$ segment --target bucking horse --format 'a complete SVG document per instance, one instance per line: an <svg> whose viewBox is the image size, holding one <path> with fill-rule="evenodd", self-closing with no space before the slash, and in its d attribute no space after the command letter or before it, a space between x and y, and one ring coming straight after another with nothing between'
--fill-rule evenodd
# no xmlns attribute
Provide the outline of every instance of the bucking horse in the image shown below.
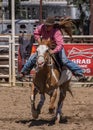
<svg viewBox="0 0 93 130"><path fill-rule="evenodd" d="M62 115L62 108L64 100L66 96L67 91L71 93L72 96L72 93L70 87L70 83L72 75L72 73L65 67L61 68L54 55L52 55L49 53L50 45L51 40L49 39L46 40L42 39L42 44L38 46L37 51L37 59L36 63L37 65L36 69L36 73L33 79L33 81L31 89L31 109L32 115L34 119L37 119L40 113L44 103L45 99L45 94L48 94L50 97L49 112L52 113L55 111L55 118L55 123L59 123ZM35 98L38 91L40 94L40 100L36 109L35 102ZM55 109L55 105L54 104L56 100L57 96L57 91L59 88L59 97L57 105L56 110ZM69 19L65 20L67 27L67 22L68 20ZM61 23L61 27L64 22L62 21L61 21L62 25Z"/></svg>

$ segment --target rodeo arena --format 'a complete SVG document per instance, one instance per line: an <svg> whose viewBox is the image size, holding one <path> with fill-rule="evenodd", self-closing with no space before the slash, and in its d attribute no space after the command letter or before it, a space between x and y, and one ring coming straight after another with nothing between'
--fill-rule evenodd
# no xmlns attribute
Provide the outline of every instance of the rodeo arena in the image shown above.
<svg viewBox="0 0 93 130"><path fill-rule="evenodd" d="M93 14L91 14L93 7L93 2L90 0L90 12L87 11L86 4L82 5L82 9L85 13L84 18L82 23L80 23L80 12L77 6L65 0L19 0L19 3L15 9L16 0L11 0L10 5L8 0L1 0L0 3L0 130L49 130L47 129L54 130L93 130L93 67L93 23L90 21L93 21ZM78 81L77 77L75 77L69 69L63 66L62 69L56 60L55 57L50 54L50 49L46 40L45 42L41 36L42 43L40 46L34 38L34 29L45 21L47 17L51 17L51 15L54 19L58 26L60 26L60 20L62 20L62 24L66 20L70 19L70 23L73 23L72 28L72 33L71 38L62 28L62 33L64 41L64 47L66 54L67 58L72 61L80 67L81 67L87 80L82 81ZM29 71L29 73L20 78L20 74L23 67L28 60L30 56L33 56L37 51L37 55L38 53L36 65ZM41 56L41 60L45 60L43 64L39 66L39 57ZM44 52L46 57L44 55L39 55L40 48ZM8 12L10 7L11 12L12 13ZM42 66L48 66L45 68ZM43 50L46 49L46 52Z"/></svg>

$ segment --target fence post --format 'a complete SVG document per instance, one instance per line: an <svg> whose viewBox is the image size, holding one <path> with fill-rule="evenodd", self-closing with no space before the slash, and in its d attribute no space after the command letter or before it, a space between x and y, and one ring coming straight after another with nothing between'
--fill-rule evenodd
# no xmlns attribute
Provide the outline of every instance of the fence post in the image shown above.
<svg viewBox="0 0 93 130"><path fill-rule="evenodd" d="M11 16L12 20L12 60L13 63L12 66L13 64L12 69L13 74L12 72L13 75L12 76L13 86L15 86L15 0L11 0L11 6L12 14L11 12L12 18Z"/></svg>
<svg viewBox="0 0 93 130"><path fill-rule="evenodd" d="M12 54L11 46L12 48L11 43L11 36L9 36L9 83L11 87L12 85L12 78L11 74L12 76L12 70L11 72L12 66L12 56L11 52Z"/></svg>

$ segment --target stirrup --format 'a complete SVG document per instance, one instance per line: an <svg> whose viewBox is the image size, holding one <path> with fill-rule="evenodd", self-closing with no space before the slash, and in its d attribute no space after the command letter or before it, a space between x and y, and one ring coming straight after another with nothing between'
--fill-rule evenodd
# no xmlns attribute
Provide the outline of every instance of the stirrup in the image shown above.
<svg viewBox="0 0 93 130"><path fill-rule="evenodd" d="M22 77L19 73L16 78L18 81L23 81L23 75Z"/></svg>
<svg viewBox="0 0 93 130"><path fill-rule="evenodd" d="M87 81L87 78L85 76L82 76L78 77L78 79L79 82L83 82Z"/></svg>

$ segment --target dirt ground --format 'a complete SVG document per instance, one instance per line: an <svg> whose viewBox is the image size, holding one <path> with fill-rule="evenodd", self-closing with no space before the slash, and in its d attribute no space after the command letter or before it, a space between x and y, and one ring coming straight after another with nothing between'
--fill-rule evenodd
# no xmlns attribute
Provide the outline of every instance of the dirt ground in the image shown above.
<svg viewBox="0 0 93 130"><path fill-rule="evenodd" d="M0 87L0 130L93 130L93 87L73 87L72 89L74 97L71 97L69 93L67 95L66 99L64 103L63 110L63 115L67 117L67 121L66 122L62 122L58 125L51 123L50 116L48 113L49 96L46 95L46 100L39 118L37 120L33 120L31 115L30 104L30 87L26 86L24 87ZM37 102L39 98L39 95L37 95Z"/></svg>

